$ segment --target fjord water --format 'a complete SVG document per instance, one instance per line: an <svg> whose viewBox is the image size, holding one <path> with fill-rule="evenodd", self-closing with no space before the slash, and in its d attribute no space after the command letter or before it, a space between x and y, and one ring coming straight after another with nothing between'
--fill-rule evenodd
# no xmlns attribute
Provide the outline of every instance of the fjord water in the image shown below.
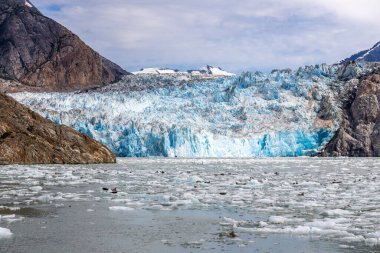
<svg viewBox="0 0 380 253"><path fill-rule="evenodd" d="M118 164L77 166L67 165L4 166L0 170L0 252L197 252L378 252L380 244L380 171L380 159L321 159L317 158L277 159L153 159L119 159ZM115 186L118 193L110 193Z"/></svg>

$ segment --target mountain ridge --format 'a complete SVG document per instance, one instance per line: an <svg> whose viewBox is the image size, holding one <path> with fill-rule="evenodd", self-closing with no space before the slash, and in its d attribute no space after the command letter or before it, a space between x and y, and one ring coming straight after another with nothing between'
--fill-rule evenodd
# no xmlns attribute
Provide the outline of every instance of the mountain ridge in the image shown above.
<svg viewBox="0 0 380 253"><path fill-rule="evenodd" d="M359 61L376 62L380 62L380 42L377 42L372 48L365 50L359 52L341 61L340 64L344 64L348 63L352 61Z"/></svg>
<svg viewBox="0 0 380 253"><path fill-rule="evenodd" d="M177 69L165 68L143 68L138 71L132 72L133 74L138 75L142 75L146 74L149 75L153 74L164 75L194 75L203 76L201 75L210 76L235 76L236 74L223 70L221 67L216 67L209 65L205 66L205 67L198 69L182 71Z"/></svg>
<svg viewBox="0 0 380 253"><path fill-rule="evenodd" d="M100 163L116 163L116 158L104 145L64 125L58 125L49 120L42 117L3 93L3 92L36 91L46 92L79 89L90 86L108 83L110 81L117 81L124 72L119 66L104 58L90 48L74 34L53 20L46 17L27 0L1 0L0 5L0 164L77 164ZM95 78L81 78L86 72L89 77L95 76ZM90 69L91 61L95 61ZM100 66L96 61L101 62Z"/></svg>
<svg viewBox="0 0 380 253"><path fill-rule="evenodd" d="M84 43L80 38L65 27L44 15L28 1L14 0L3 0L0 4L0 76L5 79L14 80L19 82L25 85L24 89L35 91L63 91L76 90L98 86L102 86L120 80L122 76L129 73L116 64L105 58Z"/></svg>

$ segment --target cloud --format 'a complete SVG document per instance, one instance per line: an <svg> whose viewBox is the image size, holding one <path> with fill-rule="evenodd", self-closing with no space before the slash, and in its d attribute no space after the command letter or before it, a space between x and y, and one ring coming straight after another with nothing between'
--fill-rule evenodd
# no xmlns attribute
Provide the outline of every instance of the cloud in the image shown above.
<svg viewBox="0 0 380 253"><path fill-rule="evenodd" d="M307 2L313 3L317 6L321 7L323 9L328 10L332 14L336 15L340 19L350 22L358 22L363 24L372 25L377 25L380 5L380 1L376 0L352 1L353 0L346 1L348 0L333 0L335 1L327 0L323 0L315 1L307 0Z"/></svg>
<svg viewBox="0 0 380 253"><path fill-rule="evenodd" d="M229 70L238 72L244 70L268 70L274 68L296 67L301 65L326 62L334 63L358 51L369 47L379 40L380 24L377 20L377 13L380 8L380 2L371 0L354 1L348 0L241 0L237 1L219 0L196 0L188 1L166 0L90 0L86 1L74 0L33 0L34 4L46 15L58 21L79 35L87 43L101 53L129 70L135 70L143 67L158 66L178 68L196 68L206 64L218 65Z"/></svg>

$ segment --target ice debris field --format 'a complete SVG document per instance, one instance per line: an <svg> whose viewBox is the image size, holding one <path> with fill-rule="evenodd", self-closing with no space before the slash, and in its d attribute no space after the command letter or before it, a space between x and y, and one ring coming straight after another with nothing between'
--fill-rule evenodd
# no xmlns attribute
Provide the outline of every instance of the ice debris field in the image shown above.
<svg viewBox="0 0 380 253"><path fill-rule="evenodd" d="M119 212L119 215L127 215L130 211L147 210L151 212L172 212L178 210L234 210L240 215L236 217L221 217L218 226L227 228L238 235L263 234L284 234L337 242L343 248L354 248L359 246L380 247L380 237L380 161L376 159L321 159L313 158L279 159L195 159L120 159L119 164L111 165L67 166L6 166L0 168L0 213L7 213L0 218L0 238L6 239L12 237L12 224L29 218L22 216L22 209L49 205L58 208L64 208L67 202L103 202L109 212ZM101 187L116 187L118 192L114 195ZM86 212L98 212L95 208Z"/></svg>
<svg viewBox="0 0 380 253"><path fill-rule="evenodd" d="M337 87L343 86L343 82L338 82L338 75L342 75L340 66L317 65L294 70L274 70L270 74L246 72L238 76L218 78L208 78L200 76L182 75L146 75L126 76L121 82L93 91L70 93L20 93L11 95L29 107L57 123L67 125L103 143L120 157L150 157L154 156L177 157L287 157L314 155L330 141L340 124L339 102L336 98Z"/></svg>

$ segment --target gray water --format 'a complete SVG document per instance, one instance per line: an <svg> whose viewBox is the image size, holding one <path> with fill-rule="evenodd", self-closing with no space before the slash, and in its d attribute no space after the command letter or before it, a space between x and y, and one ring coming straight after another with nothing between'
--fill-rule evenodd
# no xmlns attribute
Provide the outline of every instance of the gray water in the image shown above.
<svg viewBox="0 0 380 253"><path fill-rule="evenodd" d="M114 165L60 166L0 166L0 233L0 252L146 252L380 252L380 222L380 159L332 159L301 158L291 159L121 159ZM103 190L105 188L117 188L117 193Z"/></svg>

